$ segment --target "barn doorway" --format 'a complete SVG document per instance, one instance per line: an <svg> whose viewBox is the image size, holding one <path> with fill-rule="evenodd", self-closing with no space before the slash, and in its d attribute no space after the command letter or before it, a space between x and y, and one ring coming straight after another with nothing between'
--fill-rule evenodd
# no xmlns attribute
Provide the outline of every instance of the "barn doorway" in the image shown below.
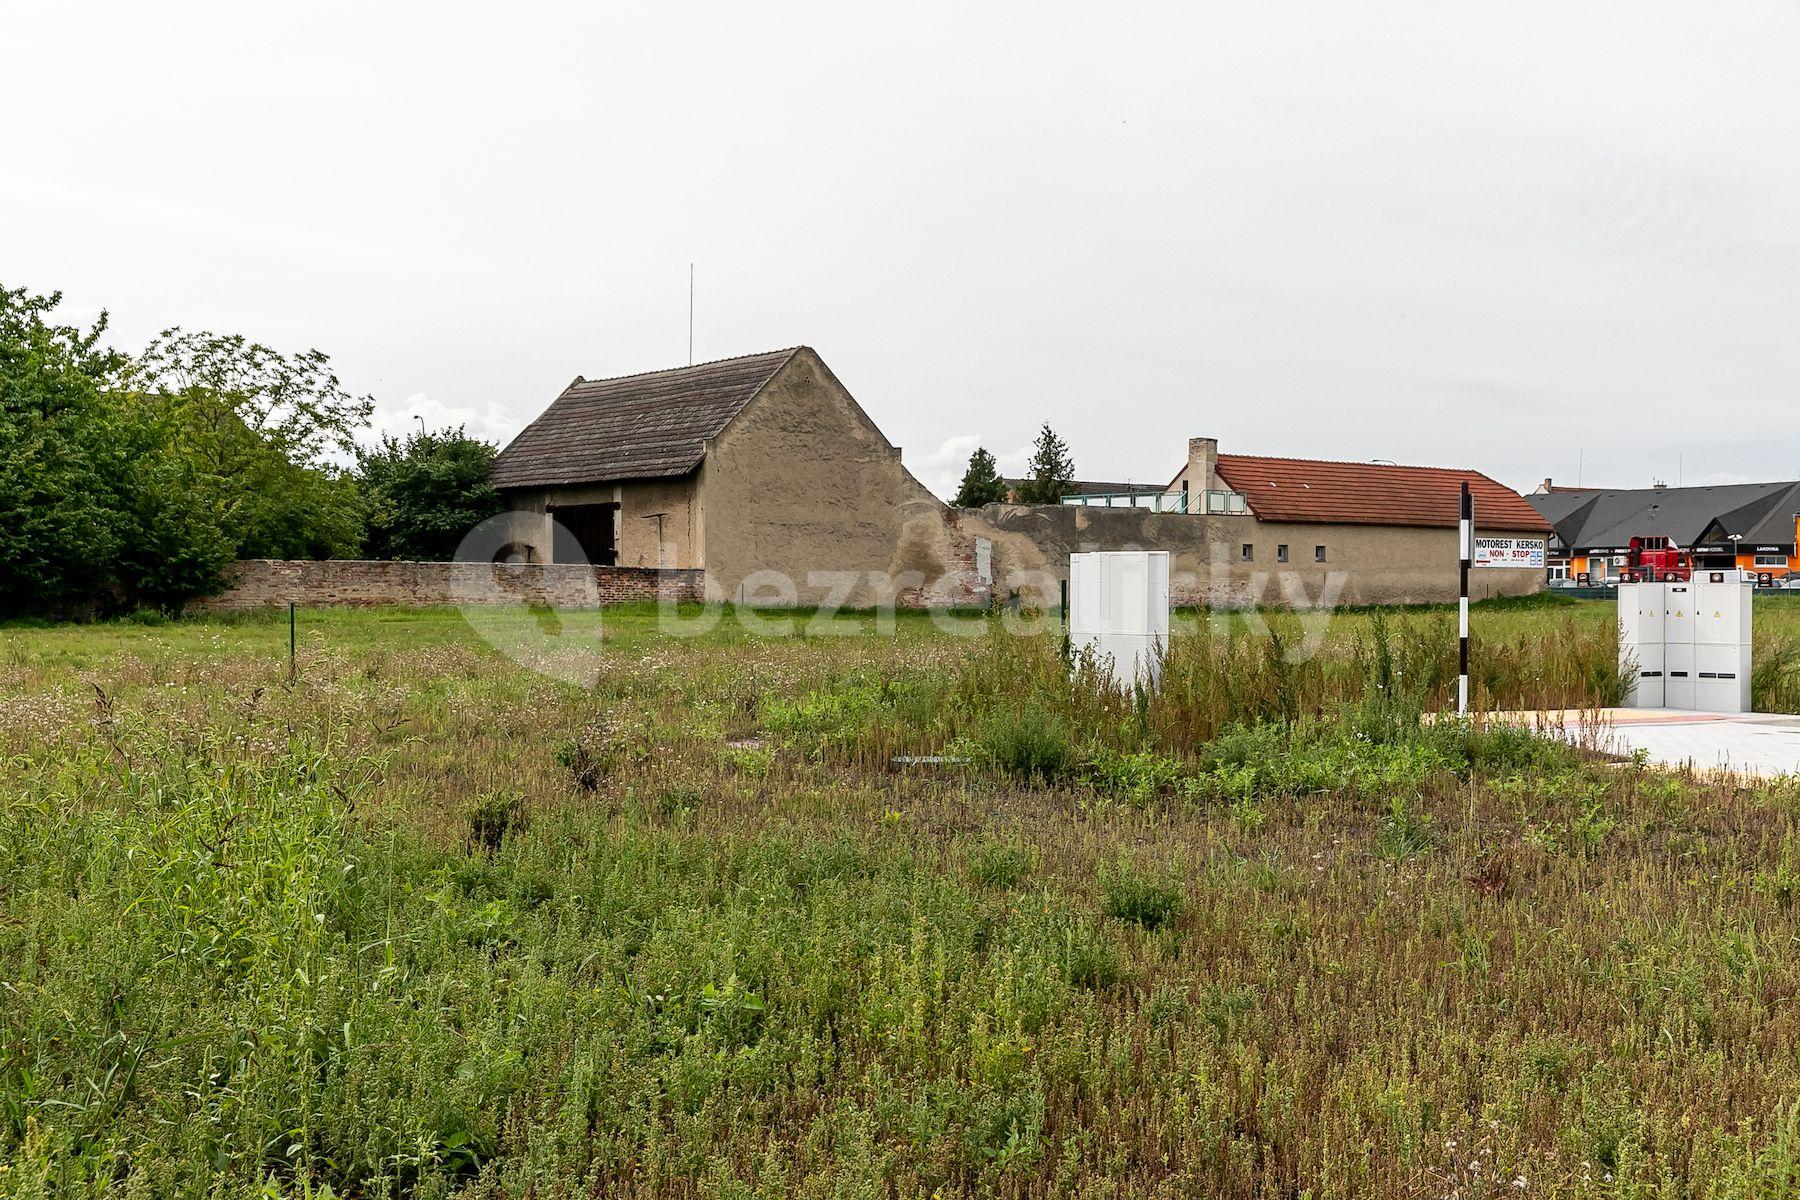
<svg viewBox="0 0 1800 1200"><path fill-rule="evenodd" d="M552 561L558 563L585 563L598 566L616 566L616 523L620 505L615 503L560 506L550 510L556 526Z"/></svg>

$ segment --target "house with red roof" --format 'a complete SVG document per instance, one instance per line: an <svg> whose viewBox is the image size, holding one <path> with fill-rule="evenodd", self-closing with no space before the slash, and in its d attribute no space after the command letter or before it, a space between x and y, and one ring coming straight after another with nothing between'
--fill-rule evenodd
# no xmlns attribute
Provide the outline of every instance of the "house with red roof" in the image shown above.
<svg viewBox="0 0 1800 1200"><path fill-rule="evenodd" d="M1550 522L1519 494L1476 469L1405 465L1382 461L1327 461L1280 456L1220 454L1215 438L1190 438L1186 463L1160 486L1075 484L1057 507L990 506L981 515L996 531L1005 561L1053 571L1066 554L1080 550L1128 548L1169 551L1175 599L1182 604L1401 604L1453 601L1459 592L1459 525L1462 486L1470 488L1475 516L1474 570L1470 590L1475 598L1536 593L1545 587ZM1029 547L1012 535L1029 536Z"/></svg>
<svg viewBox="0 0 1800 1200"><path fill-rule="evenodd" d="M1182 511L1247 512L1261 522L1299 525L1364 526L1406 529L1458 528L1462 487L1466 484L1472 495L1478 533L1545 538L1553 531L1548 521L1519 493L1473 469L1403 465L1385 461L1339 461L1218 453L1216 438L1191 438L1187 463L1171 482L1168 490L1186 499ZM1201 493L1202 507L1192 504L1195 492Z"/></svg>
<svg viewBox="0 0 1800 1200"><path fill-rule="evenodd" d="M1289 567L1296 563L1399 576L1425 565L1446 587L1460 560L1456 540L1464 485L1470 491L1475 519L1476 595L1533 592L1544 587L1549 522L1519 493L1475 469L1396 464L1388 461L1340 461L1219 453L1216 438L1190 438L1188 460L1171 481L1169 490L1203 512L1242 512L1250 518L1236 552L1240 563L1270 562Z"/></svg>

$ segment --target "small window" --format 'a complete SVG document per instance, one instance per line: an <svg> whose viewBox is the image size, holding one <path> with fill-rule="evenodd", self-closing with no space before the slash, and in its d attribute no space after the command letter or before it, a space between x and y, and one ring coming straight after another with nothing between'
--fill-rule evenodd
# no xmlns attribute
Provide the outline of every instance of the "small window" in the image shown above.
<svg viewBox="0 0 1800 1200"><path fill-rule="evenodd" d="M1288 544L1278 544L1277 549L1277 561L1285 563L1289 561L1288 548Z"/></svg>
<svg viewBox="0 0 1800 1200"><path fill-rule="evenodd" d="M1784 568L1788 566L1787 556L1776 554L1759 554L1754 557L1754 565L1759 568L1767 568L1771 567Z"/></svg>
<svg viewBox="0 0 1800 1200"><path fill-rule="evenodd" d="M1254 549L1253 544L1246 543L1241 545L1240 560L1246 562L1254 561Z"/></svg>
<svg viewBox="0 0 1800 1200"><path fill-rule="evenodd" d="M1315 562L1322 563L1326 562L1326 547L1323 545L1315 545Z"/></svg>

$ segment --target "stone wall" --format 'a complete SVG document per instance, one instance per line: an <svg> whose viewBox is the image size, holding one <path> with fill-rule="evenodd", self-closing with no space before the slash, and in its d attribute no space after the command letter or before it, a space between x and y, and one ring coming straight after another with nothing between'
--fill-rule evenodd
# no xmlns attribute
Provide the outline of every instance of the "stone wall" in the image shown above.
<svg viewBox="0 0 1800 1200"><path fill-rule="evenodd" d="M796 587L755 589L749 599L760 606L833 601L844 607L867 608L890 601L900 608L957 607L988 604L991 592L1053 602L1071 552L1095 550L1165 550L1171 552L1172 601L1178 606L1229 608L1452 603L1457 593L1456 530L1264 523L1249 515L1205 516L1090 507L993 505L979 510L948 510L920 489L879 535L838 544L793 542L759 564L766 571L787 556ZM233 564L222 592L190 603L189 611L212 612L287 606L541 604L571 609L656 600L666 594L680 600L707 599L707 571L575 565L253 560ZM1537 569L1491 568L1471 572L1474 598L1541 592L1546 575ZM977 545L987 542L990 585L977 571ZM1279 546L1288 548L1288 562L1277 561ZM830 572L843 582L826 587Z"/></svg>
<svg viewBox="0 0 1800 1200"><path fill-rule="evenodd" d="M467 604L542 604L563 608L594 608L617 603L654 601L666 596L680 600L700 600L704 593L704 572L696 569L664 570L628 567L594 567L572 564L496 564L341 560L243 560L230 566L221 591L188 603L189 612L243 611L297 604L310 607L353 606L457 606Z"/></svg>
<svg viewBox="0 0 1800 1200"><path fill-rule="evenodd" d="M1168 551L1171 556L1171 600L1177 606L1232 608L1454 603L1458 593L1458 535L1456 529L1340 524L1265 523L1252 515L1207 515L1153 512L1140 508L999 505L953 512L947 520L938 559L949 563L955 542L979 537L991 541L994 580L997 590L1055 596L1057 581L1066 580L1069 553L1099 550ZM1470 572L1473 599L1533 594L1545 588L1543 569L1483 568ZM1287 547L1287 561L1277 558L1281 546ZM1324 547L1324 561L1314 558L1318 547ZM1478 532L1500 534L1512 531L1483 529Z"/></svg>

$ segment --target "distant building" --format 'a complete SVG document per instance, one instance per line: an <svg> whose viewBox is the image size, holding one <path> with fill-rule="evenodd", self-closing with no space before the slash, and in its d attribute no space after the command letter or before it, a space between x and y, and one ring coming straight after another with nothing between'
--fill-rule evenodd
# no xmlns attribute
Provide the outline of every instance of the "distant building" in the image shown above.
<svg viewBox="0 0 1800 1200"><path fill-rule="evenodd" d="M704 570L709 593L732 598L747 583L779 576L794 583L793 603L817 603L831 596L835 583L808 584L809 571L855 572L863 581L836 601L867 606L879 600L866 584L866 574L915 568L930 582L953 568L925 553L900 562L909 520L939 530L945 506L902 466L900 449L890 443L813 349L796 348L596 381L578 377L495 460L491 479L515 517L514 557L534 561Z"/></svg>
<svg viewBox="0 0 1800 1200"><path fill-rule="evenodd" d="M1692 570L1740 569L1785 577L1794 566L1800 509L1800 482L1624 489L1565 488L1547 479L1527 500L1555 528L1549 564L1551 578L1588 578L1594 583L1615 582L1632 569L1635 554L1666 555Z"/></svg>
<svg viewBox="0 0 1800 1200"><path fill-rule="evenodd" d="M1028 533L1048 567L1071 551L1128 547L1171 551L1173 578L1205 582L1175 587L1179 603L1274 603L1287 588L1316 599L1338 585L1337 602L1351 604L1425 603L1455 599L1458 584L1460 492L1466 481L1474 498L1478 555L1484 565L1471 579L1475 597L1527 594L1543 589L1550 524L1515 491L1476 470L1219 453L1213 438L1192 438L1185 466L1161 486L1084 484L1064 498L1055 519L1042 507L980 511L1002 531Z"/></svg>

